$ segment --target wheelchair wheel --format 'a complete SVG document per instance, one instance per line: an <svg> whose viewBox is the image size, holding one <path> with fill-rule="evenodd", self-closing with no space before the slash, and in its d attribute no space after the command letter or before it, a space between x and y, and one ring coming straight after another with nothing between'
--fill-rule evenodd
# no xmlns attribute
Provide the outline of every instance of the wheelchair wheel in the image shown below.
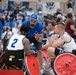
<svg viewBox="0 0 76 75"><path fill-rule="evenodd" d="M53 65L53 69L56 75L76 75L76 56L70 53L65 53L58 55L55 59Z"/></svg>
<svg viewBox="0 0 76 75"><path fill-rule="evenodd" d="M3 61L2 62L3 55L4 57L5 52L1 54L0 57L0 70L4 69L5 65Z"/></svg>

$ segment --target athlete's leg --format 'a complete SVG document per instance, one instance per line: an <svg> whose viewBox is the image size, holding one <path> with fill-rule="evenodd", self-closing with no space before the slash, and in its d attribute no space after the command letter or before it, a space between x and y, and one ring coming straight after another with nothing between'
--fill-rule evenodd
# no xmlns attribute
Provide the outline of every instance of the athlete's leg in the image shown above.
<svg viewBox="0 0 76 75"><path fill-rule="evenodd" d="M52 61L53 61L54 57L58 55L60 53L60 49L55 48L51 47L50 46L47 50L48 54Z"/></svg>
<svg viewBox="0 0 76 75"><path fill-rule="evenodd" d="M42 42L38 42L38 41L34 39L36 38L30 38L32 39L28 38L30 41L30 43L34 43L35 47L36 47L36 51L38 55L38 57L37 55L40 66L41 70L43 67L43 60L41 51L42 47Z"/></svg>
<svg viewBox="0 0 76 75"><path fill-rule="evenodd" d="M55 53L54 55L55 51L55 48L51 47L50 46L47 50L49 57L55 57Z"/></svg>
<svg viewBox="0 0 76 75"><path fill-rule="evenodd" d="M43 61L41 49L42 49L42 43L40 42L35 42L36 51L38 55L38 60L40 65L40 69L43 69Z"/></svg>
<svg viewBox="0 0 76 75"><path fill-rule="evenodd" d="M38 56L38 60L40 65L40 69L43 69L43 61L42 54L41 50L37 50Z"/></svg>

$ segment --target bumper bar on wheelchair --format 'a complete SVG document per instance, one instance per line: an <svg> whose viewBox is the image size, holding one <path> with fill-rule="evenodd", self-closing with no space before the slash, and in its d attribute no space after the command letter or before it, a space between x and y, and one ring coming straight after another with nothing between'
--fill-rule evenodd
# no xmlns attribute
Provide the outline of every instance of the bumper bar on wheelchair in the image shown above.
<svg viewBox="0 0 76 75"><path fill-rule="evenodd" d="M13 58L3 58L3 61L23 61L23 59L19 59Z"/></svg>

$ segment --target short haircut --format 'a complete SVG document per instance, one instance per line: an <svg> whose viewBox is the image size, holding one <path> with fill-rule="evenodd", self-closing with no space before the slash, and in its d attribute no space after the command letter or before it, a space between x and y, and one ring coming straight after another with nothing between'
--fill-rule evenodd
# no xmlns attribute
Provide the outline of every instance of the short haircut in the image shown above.
<svg viewBox="0 0 76 75"><path fill-rule="evenodd" d="M57 22L56 25L61 25L65 26L65 23L59 22Z"/></svg>
<svg viewBox="0 0 76 75"><path fill-rule="evenodd" d="M30 26L29 25L25 25L25 24L20 27L20 32L24 32L28 33L30 29Z"/></svg>
<svg viewBox="0 0 76 75"><path fill-rule="evenodd" d="M60 23L56 24L57 27L62 30L65 30L65 25L62 24L64 23Z"/></svg>
<svg viewBox="0 0 76 75"><path fill-rule="evenodd" d="M48 24L52 24L50 25L55 26L56 25L54 21L49 21Z"/></svg>

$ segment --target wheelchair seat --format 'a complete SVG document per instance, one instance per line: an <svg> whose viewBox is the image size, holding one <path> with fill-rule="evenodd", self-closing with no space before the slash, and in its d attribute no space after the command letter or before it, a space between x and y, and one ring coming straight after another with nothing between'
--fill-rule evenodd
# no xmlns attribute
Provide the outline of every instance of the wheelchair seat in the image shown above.
<svg viewBox="0 0 76 75"><path fill-rule="evenodd" d="M75 56L76 54L76 50L74 50L76 49L72 50L72 52Z"/></svg>
<svg viewBox="0 0 76 75"><path fill-rule="evenodd" d="M3 60L3 61L7 67L7 68L10 67L16 69L21 69L23 64L24 54L24 52L22 50L18 51L13 51L7 50L5 53L5 54L2 60Z"/></svg>

